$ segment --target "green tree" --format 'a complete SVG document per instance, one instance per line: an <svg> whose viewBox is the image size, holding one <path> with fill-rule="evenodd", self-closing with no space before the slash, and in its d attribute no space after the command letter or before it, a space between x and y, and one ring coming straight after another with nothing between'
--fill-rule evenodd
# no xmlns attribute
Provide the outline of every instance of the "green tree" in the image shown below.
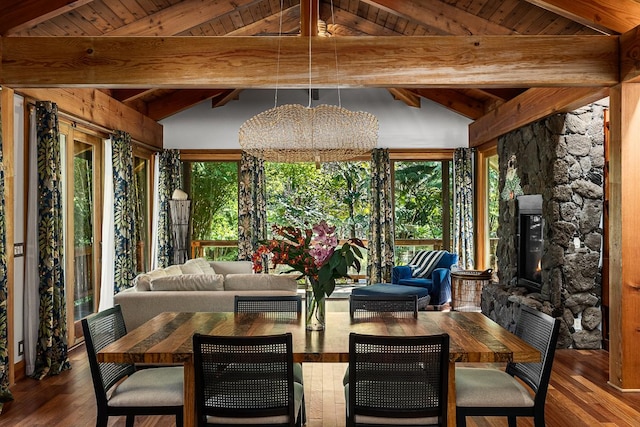
<svg viewBox="0 0 640 427"><path fill-rule="evenodd" d="M395 162L395 211L396 237L400 239L437 239L443 237L442 222L443 215L442 208L442 162Z"/></svg>
<svg viewBox="0 0 640 427"><path fill-rule="evenodd" d="M369 167L367 162L326 162L318 169L314 163L265 163L265 170L267 193L267 220L269 224L274 224L301 227L312 225L323 219L337 228L337 235L341 238L356 237L365 238L368 228L368 197Z"/></svg>
<svg viewBox="0 0 640 427"><path fill-rule="evenodd" d="M237 162L192 162L191 167L191 176L192 222L193 231L192 240L230 240L237 239L237 228L238 166Z"/></svg>

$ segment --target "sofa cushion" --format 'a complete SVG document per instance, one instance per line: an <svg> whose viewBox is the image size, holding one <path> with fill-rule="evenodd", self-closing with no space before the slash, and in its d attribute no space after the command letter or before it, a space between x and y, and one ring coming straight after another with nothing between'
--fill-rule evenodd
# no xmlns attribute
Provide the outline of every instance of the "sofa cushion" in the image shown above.
<svg viewBox="0 0 640 427"><path fill-rule="evenodd" d="M212 274L184 274L177 276L168 276L152 279L150 285L151 291L224 291L223 277L222 275Z"/></svg>
<svg viewBox="0 0 640 427"><path fill-rule="evenodd" d="M297 291L297 283L294 276L282 275L258 274L228 274L224 280L224 289L228 291L255 290L278 290Z"/></svg>
<svg viewBox="0 0 640 427"><path fill-rule="evenodd" d="M184 274L196 274L200 273L205 274L216 274L215 270L211 266L207 260L203 258L196 258L186 261L182 266L181 264L181 269Z"/></svg>
<svg viewBox="0 0 640 427"><path fill-rule="evenodd" d="M163 269L157 269L149 272L140 274L134 278L134 282L133 284L135 289L142 292L146 291L150 291L151 287L150 286L152 279L160 277L167 277L167 272Z"/></svg>
<svg viewBox="0 0 640 427"><path fill-rule="evenodd" d="M165 270L167 276L169 276L182 275L183 273L180 265L172 265L165 268L164 267L164 272Z"/></svg>
<svg viewBox="0 0 640 427"><path fill-rule="evenodd" d="M225 276L229 274L253 274L253 263L250 261L210 261L209 264L215 271L218 274L222 274Z"/></svg>

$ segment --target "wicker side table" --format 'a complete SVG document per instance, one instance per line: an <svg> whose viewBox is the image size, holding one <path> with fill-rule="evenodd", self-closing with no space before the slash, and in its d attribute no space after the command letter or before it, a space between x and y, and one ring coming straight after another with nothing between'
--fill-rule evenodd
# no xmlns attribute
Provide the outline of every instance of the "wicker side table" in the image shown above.
<svg viewBox="0 0 640 427"><path fill-rule="evenodd" d="M481 312L481 298L483 287L491 281L492 273L492 269L482 271L476 270L460 270L451 272L451 276L452 286L451 285L452 296L451 309L458 311L470 311Z"/></svg>

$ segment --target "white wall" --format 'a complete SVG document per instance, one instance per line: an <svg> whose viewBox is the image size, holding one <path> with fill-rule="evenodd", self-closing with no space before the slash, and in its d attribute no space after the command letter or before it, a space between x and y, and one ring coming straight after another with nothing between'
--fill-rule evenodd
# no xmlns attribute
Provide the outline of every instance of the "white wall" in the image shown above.
<svg viewBox="0 0 640 427"><path fill-rule="evenodd" d="M340 93L343 107L355 111L365 111L374 114L379 119L379 148L455 148L468 146L468 126L471 121L428 100L423 99L421 108L410 107L400 101L395 101L386 89L342 89ZM307 90L278 90L278 103L275 103L275 91L270 89L242 90L239 100L230 102L222 107L212 108L210 100L203 102L189 109L160 121L164 127L164 148L203 149L239 149L238 130L243 123L254 115L273 107L292 103L308 105ZM337 89L320 89L318 101L313 101L313 106L321 104L338 105Z"/></svg>

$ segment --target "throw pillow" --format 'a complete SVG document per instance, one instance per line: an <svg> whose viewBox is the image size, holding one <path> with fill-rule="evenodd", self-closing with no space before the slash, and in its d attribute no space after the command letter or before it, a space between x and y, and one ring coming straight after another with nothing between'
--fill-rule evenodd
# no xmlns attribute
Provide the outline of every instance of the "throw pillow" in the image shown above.
<svg viewBox="0 0 640 427"><path fill-rule="evenodd" d="M161 277L151 280L151 291L224 291L223 276L221 275L193 274L185 274L178 276L171 276Z"/></svg>
<svg viewBox="0 0 640 427"><path fill-rule="evenodd" d="M412 267L412 277L417 278L430 278L433 271L446 252L447 251L418 251L408 264Z"/></svg>
<svg viewBox="0 0 640 427"><path fill-rule="evenodd" d="M202 274L203 272L199 265L192 263L187 262L181 266L181 270L183 274Z"/></svg>

